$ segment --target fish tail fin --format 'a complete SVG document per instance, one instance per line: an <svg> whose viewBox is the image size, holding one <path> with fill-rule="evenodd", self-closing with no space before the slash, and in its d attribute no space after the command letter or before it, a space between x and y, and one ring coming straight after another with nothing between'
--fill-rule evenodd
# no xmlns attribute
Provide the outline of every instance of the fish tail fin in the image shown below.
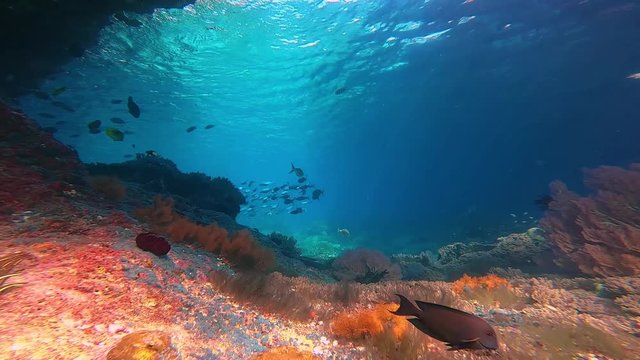
<svg viewBox="0 0 640 360"><path fill-rule="evenodd" d="M289 173L293 173L295 170L296 169L293 163L291 161L291 171L290 169Z"/></svg>
<svg viewBox="0 0 640 360"><path fill-rule="evenodd" d="M399 294L395 294L400 298L400 304L399 308L395 311L390 311L392 314L402 316L418 316L416 315L420 313L420 310L404 296Z"/></svg>

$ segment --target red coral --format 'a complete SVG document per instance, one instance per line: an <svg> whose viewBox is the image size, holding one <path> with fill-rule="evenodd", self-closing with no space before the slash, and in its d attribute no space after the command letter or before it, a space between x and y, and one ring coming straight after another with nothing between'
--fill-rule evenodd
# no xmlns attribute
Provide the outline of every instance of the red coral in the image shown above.
<svg viewBox="0 0 640 360"><path fill-rule="evenodd" d="M585 184L595 192L588 197L581 197L567 189L566 185L558 180L550 184L553 200L550 204L550 209L541 220L540 224L546 231L555 251L561 258L559 262L564 265L573 264L580 271L586 274L604 276L627 275L640 275L640 164L632 164L628 170L616 167L607 166L585 170Z"/></svg>

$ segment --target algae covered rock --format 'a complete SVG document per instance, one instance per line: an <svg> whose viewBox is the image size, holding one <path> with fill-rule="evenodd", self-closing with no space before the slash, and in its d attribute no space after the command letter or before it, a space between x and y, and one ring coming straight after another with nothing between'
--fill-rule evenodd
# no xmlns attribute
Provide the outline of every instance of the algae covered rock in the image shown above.
<svg viewBox="0 0 640 360"><path fill-rule="evenodd" d="M107 360L180 360L180 355L172 346L170 336L164 332L158 331L138 331L125 336L111 349L107 355Z"/></svg>

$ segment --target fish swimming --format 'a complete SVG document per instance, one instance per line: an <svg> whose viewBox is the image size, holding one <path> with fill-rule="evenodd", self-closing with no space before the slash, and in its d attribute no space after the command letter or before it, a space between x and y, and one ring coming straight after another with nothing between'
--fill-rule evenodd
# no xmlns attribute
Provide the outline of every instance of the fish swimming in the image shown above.
<svg viewBox="0 0 640 360"><path fill-rule="evenodd" d="M494 350L498 348L498 341L494 329L483 319L472 314L442 305L419 301L415 301L417 306L412 303L405 297L399 294L395 294L400 298L400 307L391 313L400 316L414 316L408 320L418 329L424 333L436 339L445 343L449 348L448 350L458 350L462 349L475 350Z"/></svg>
<svg viewBox="0 0 640 360"><path fill-rule="evenodd" d="M105 129L105 131L106 135L110 137L112 140L117 141L123 141L124 139L124 133L118 129L109 127L110 128Z"/></svg>
<svg viewBox="0 0 640 360"><path fill-rule="evenodd" d="M303 211L303 209L298 207L298 208L295 209L290 211L289 213L292 214L301 214Z"/></svg>
<svg viewBox="0 0 640 360"><path fill-rule="evenodd" d="M301 177L296 181L299 183L303 183L307 180L306 179L305 177Z"/></svg>
<svg viewBox="0 0 640 360"><path fill-rule="evenodd" d="M197 127L195 126L191 126L187 128L186 131L187 132L189 133L194 131Z"/></svg>
<svg viewBox="0 0 640 360"><path fill-rule="evenodd" d="M141 113L139 106L136 104L131 96L130 97L129 95L127 104L129 113L135 118L139 118Z"/></svg>
<svg viewBox="0 0 640 360"><path fill-rule="evenodd" d="M315 189L312 193L312 199L314 200L318 200L320 197L324 192L324 191L319 189Z"/></svg>
<svg viewBox="0 0 640 360"><path fill-rule="evenodd" d="M203 128L206 130L210 129L216 126L212 124L208 124L210 125L207 125Z"/></svg>
<svg viewBox="0 0 640 360"><path fill-rule="evenodd" d="M59 87L53 90L52 89L51 95L56 96L60 95L61 94L66 91L66 87L62 86L63 87Z"/></svg>
<svg viewBox="0 0 640 360"><path fill-rule="evenodd" d="M304 175L304 171L300 168L295 167L293 163L291 163L291 171L290 169L289 173L296 173L294 174L298 177L303 177Z"/></svg>
<svg viewBox="0 0 640 360"><path fill-rule="evenodd" d="M89 132L93 134L96 134L100 132L101 121L99 120L96 120L89 122L87 125L89 129Z"/></svg>
<svg viewBox="0 0 640 360"><path fill-rule="evenodd" d="M345 237L349 237L350 235L350 231L348 229L344 228L340 229L338 229L338 233L343 236Z"/></svg>

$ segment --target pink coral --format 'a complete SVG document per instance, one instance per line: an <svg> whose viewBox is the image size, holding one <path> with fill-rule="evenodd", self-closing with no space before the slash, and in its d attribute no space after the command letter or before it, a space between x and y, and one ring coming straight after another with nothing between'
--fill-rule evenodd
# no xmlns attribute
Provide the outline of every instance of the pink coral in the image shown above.
<svg viewBox="0 0 640 360"><path fill-rule="evenodd" d="M541 220L540 224L547 233L554 250L566 264L571 263L584 274L605 276L624 275L640 275L640 164L632 164L628 170L609 166L585 170L585 184L595 192L589 197L581 197L567 189L566 185L558 180L550 184L553 200L550 205L550 209Z"/></svg>

